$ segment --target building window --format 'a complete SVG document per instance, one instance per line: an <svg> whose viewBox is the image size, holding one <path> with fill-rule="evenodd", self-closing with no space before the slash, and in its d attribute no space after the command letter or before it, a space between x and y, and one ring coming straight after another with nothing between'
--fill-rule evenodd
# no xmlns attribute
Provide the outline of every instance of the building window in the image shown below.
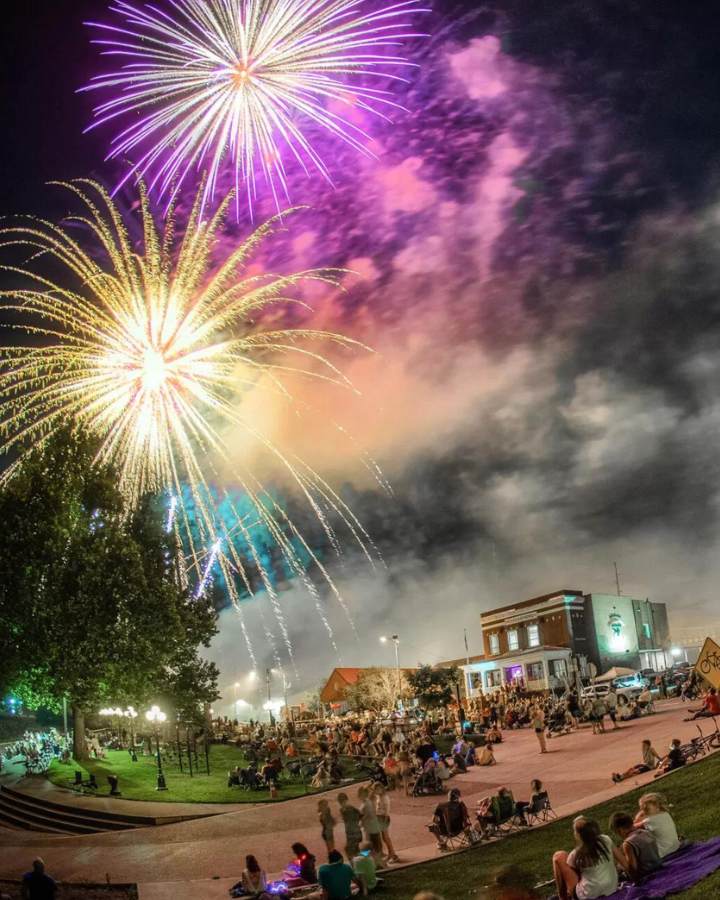
<svg viewBox="0 0 720 900"><path fill-rule="evenodd" d="M488 671L486 676L488 688L495 687L502 687L502 673L501 669L494 669Z"/></svg>
<svg viewBox="0 0 720 900"><path fill-rule="evenodd" d="M533 663L527 664L526 668L527 672L528 681L542 681L544 677L543 662L535 662Z"/></svg>
<svg viewBox="0 0 720 900"><path fill-rule="evenodd" d="M567 678L567 664L566 660L553 660L549 663L552 676L558 678Z"/></svg>
<svg viewBox="0 0 720 900"><path fill-rule="evenodd" d="M509 651L519 650L519 638L517 630L511 630L507 632L508 648Z"/></svg>
<svg viewBox="0 0 720 900"><path fill-rule="evenodd" d="M540 645L539 630L539 625L527 625L527 631L528 647L535 647Z"/></svg>
<svg viewBox="0 0 720 900"><path fill-rule="evenodd" d="M491 634L489 637L489 646L491 655L495 655L500 652L499 643L499 636L496 634Z"/></svg>
<svg viewBox="0 0 720 900"><path fill-rule="evenodd" d="M643 626L644 632L647 639L651 639L651 631L650 626L648 623L644 623Z"/></svg>

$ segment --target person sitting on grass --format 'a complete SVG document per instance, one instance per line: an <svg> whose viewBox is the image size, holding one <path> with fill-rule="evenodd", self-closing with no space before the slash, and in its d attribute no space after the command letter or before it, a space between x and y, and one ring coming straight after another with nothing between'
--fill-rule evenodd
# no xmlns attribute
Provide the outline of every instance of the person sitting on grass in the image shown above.
<svg viewBox="0 0 720 900"><path fill-rule="evenodd" d="M23 900L54 900L57 890L57 885L55 881L45 873L45 866L44 861L38 857L32 861L32 871L28 872L23 876L21 884L21 892Z"/></svg>
<svg viewBox="0 0 720 900"><path fill-rule="evenodd" d="M541 900L534 883L535 879L531 873L509 866L502 866L491 871L490 883L480 888L476 896L476 900Z"/></svg>
<svg viewBox="0 0 720 900"><path fill-rule="evenodd" d="M613 773L612 780L617 783L627 779L652 770L656 768L660 762L660 756L652 746L650 740L645 739L641 743L641 750L643 762L631 767L624 772L620 773Z"/></svg>
<svg viewBox="0 0 720 900"><path fill-rule="evenodd" d="M433 815L433 821L427 828L436 836L438 843L438 849L443 850L447 849L447 838L464 833L471 839L472 826L466 805L461 799L461 793L459 789L454 789L449 792L447 801L438 804Z"/></svg>
<svg viewBox="0 0 720 900"><path fill-rule="evenodd" d="M651 792L642 796L639 801L640 811L636 817L634 823L637 828L645 829L653 834L656 839L660 857L664 858L679 849L680 843L675 823L669 811L667 800L663 794L656 792Z"/></svg>
<svg viewBox="0 0 720 900"><path fill-rule="evenodd" d="M594 900L614 893L618 886L618 875L616 863L622 868L625 863L624 857L607 835L601 834L598 824L592 820L579 817L574 820L573 829L576 847L570 852L558 851L553 855L553 869L559 900Z"/></svg>
<svg viewBox="0 0 720 900"><path fill-rule="evenodd" d="M328 855L328 863L320 866L318 874L318 882L320 886L322 900L352 900L352 886L354 878L354 872L350 865L344 862L342 854L333 848Z"/></svg>
<svg viewBox="0 0 720 900"><path fill-rule="evenodd" d="M376 875L377 867L372 855L372 845L366 841L360 846L358 854L352 860L352 865L361 896L365 897L374 892L378 889L380 882Z"/></svg>
<svg viewBox="0 0 720 900"><path fill-rule="evenodd" d="M680 739L673 739L670 745L670 749L667 755L661 762L655 774L656 777L685 766L686 762L682 750L682 745Z"/></svg>
<svg viewBox="0 0 720 900"><path fill-rule="evenodd" d="M311 788L323 788L329 786L332 780L330 768L330 761L327 759L323 759L319 764L317 769L312 779L311 784Z"/></svg>
<svg viewBox="0 0 720 900"><path fill-rule="evenodd" d="M656 839L652 833L644 829L638 829L635 825L632 817L624 812L617 812L612 814L609 821L610 827L622 841L621 849L626 862L623 866L631 881L636 882L658 869L662 864Z"/></svg>

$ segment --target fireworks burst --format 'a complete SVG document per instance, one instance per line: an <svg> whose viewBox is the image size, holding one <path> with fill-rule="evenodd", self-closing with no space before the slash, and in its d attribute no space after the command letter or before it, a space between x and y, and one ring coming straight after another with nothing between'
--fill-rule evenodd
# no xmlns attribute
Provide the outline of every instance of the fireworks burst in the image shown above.
<svg viewBox="0 0 720 900"><path fill-rule="evenodd" d="M125 19L124 26L90 23L107 34L105 53L128 61L117 71L96 77L85 90L108 88L121 94L97 106L94 126L118 118L132 121L114 140L109 158L141 154L133 170L148 176L150 190L156 186L163 193L180 184L193 167L209 173L202 202L212 196L226 156L232 158L237 184L244 182L250 209L257 194L258 174L269 184L279 210L278 186L287 197L285 157L293 157L307 172L309 163L330 181L330 171L304 131L302 122L314 123L364 153L371 155L366 132L329 107L355 107L379 115L396 106L387 91L358 84L358 75L398 79L389 69L412 64L387 52L412 35L406 19L418 10L418 0L402 0L382 9L361 12L368 0L173 0L170 12L151 6L137 7L119 0L111 9Z"/></svg>
<svg viewBox="0 0 720 900"><path fill-rule="evenodd" d="M117 467L122 491L133 505L146 491L171 493L166 528L175 531L187 550L187 574L201 595L214 567L220 570L239 615L253 664L256 660L245 629L236 578L251 595L254 589L242 558L249 559L259 572L292 660L290 637L272 581L252 538L257 526L279 546L288 566L310 592L332 640L332 631L305 563L312 560L342 603L325 569L275 499L229 453L221 432L229 425L239 428L285 466L337 548L330 519L339 517L367 553L368 539L355 517L321 477L300 461L284 456L243 413L237 395L246 387L268 386L293 401L282 376L299 372L349 387L349 382L329 359L311 346L316 342L361 346L339 334L305 329L276 328L263 330L248 323L269 306L301 303L287 294L306 281L338 285L338 270L309 270L287 276L247 274L244 270L259 242L273 232L278 216L258 229L216 268L211 257L231 198L206 222L201 215L201 187L182 239L174 242L172 209L163 235L156 228L144 187L140 185L143 252L133 247L117 207L102 186L83 180L66 186L84 202L88 214L72 218L95 235L107 264L103 265L63 228L41 220L0 230L0 247L19 245L31 249L34 258L53 257L81 286L81 293L52 282L38 272L7 265L2 269L28 280L30 287L4 292L1 308L21 315L22 322L13 326L39 336L35 346L9 346L0 349L1 451L17 450L18 458L1 476L8 479L25 454L42 445L65 420L78 421L100 438L99 458ZM241 511L236 497L224 492L222 517L204 471L215 472L214 458L233 468L236 485L249 500L251 512Z"/></svg>

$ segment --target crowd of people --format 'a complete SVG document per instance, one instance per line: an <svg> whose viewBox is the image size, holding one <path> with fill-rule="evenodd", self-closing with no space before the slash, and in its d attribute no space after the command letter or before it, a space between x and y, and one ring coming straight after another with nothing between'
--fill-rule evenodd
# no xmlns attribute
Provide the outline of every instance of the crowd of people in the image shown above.
<svg viewBox="0 0 720 900"><path fill-rule="evenodd" d="M56 758L69 760L71 758L72 736L52 728L44 732L32 732L26 731L21 739L5 745L2 752L2 760L8 762L19 759L26 767L27 771L36 772L46 771L52 759Z"/></svg>

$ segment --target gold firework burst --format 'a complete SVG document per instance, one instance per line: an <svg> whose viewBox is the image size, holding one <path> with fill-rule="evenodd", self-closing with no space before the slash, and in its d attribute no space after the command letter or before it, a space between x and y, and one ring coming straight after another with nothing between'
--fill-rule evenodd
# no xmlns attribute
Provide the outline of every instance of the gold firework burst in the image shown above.
<svg viewBox="0 0 720 900"><path fill-rule="evenodd" d="M280 547L290 567L304 581L322 615L320 600L306 571L297 545L319 566L334 591L327 572L279 505L237 459L231 459L222 431L229 425L239 426L282 462L336 544L328 514L338 514L364 549L367 537L355 517L317 472L281 453L243 413L238 392L261 379L289 396L282 375L299 371L346 386L350 383L314 343L359 344L333 332L296 328L260 328L249 323L270 306L302 303L291 293L304 281L337 285L340 271L312 269L285 276L247 273L247 264L259 243L276 229L278 217L262 225L218 266L213 255L231 197L227 197L213 217L202 219L202 185L182 237L176 239L172 209L163 233L156 225L144 187L140 185L141 250L135 250L116 204L102 186L87 180L64 185L82 200L86 213L68 220L93 235L102 256L93 255L64 228L40 219L0 230L0 247L18 245L31 249L34 259L49 257L65 269L76 290L51 280L33 267L1 266L7 272L26 281L29 286L2 292L2 309L21 314L21 322L13 325L35 335L35 345L0 348L1 451L18 450L18 459L1 476L7 480L24 454L42 444L68 418L80 423L100 439L99 457L117 467L122 491L133 505L144 493L168 491L173 498L169 524L173 522L186 543L189 570L195 570L197 590L201 593L210 567L217 564L241 616L236 576L253 592L237 543L241 543L259 569L291 657L290 637L270 578L253 546L252 522L261 522ZM232 463L237 487L246 494L254 511L250 520L225 492L222 501L233 510L234 520L220 519L206 473L214 456ZM183 496L190 492L196 526L191 528Z"/></svg>

